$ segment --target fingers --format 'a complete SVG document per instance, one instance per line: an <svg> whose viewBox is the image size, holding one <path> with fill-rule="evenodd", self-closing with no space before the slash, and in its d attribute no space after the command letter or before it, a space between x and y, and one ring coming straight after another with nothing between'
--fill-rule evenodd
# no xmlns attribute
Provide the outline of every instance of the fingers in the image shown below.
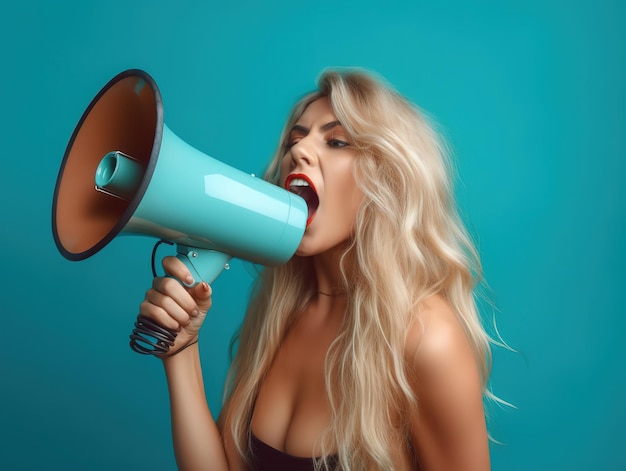
<svg viewBox="0 0 626 471"><path fill-rule="evenodd" d="M170 276L154 278L152 287L146 293L145 298L140 305L140 313L152 319L163 327L179 333L184 330L187 335L192 336L197 334L212 303L211 295L212 291L210 287L206 282L202 282L191 288L183 286L179 280L189 284L195 283L193 277L186 265L176 257L165 257L162 262L164 270Z"/></svg>
<svg viewBox="0 0 626 471"><path fill-rule="evenodd" d="M140 305L140 313L149 317L164 327L176 331L189 325L193 319L205 314L211 306L211 289L205 282L201 283L192 290L185 289L177 280L168 277L154 278L152 289L147 290L144 301Z"/></svg>
<svg viewBox="0 0 626 471"><path fill-rule="evenodd" d="M179 259L172 256L163 258L162 263L163 267L166 273L190 285L195 281L191 273L185 264Z"/></svg>
<svg viewBox="0 0 626 471"><path fill-rule="evenodd" d="M165 272L178 279L183 281L189 285L196 281L187 267L180 259L171 256L169 257L165 257L162 262ZM204 282L202 282L190 289L185 290L189 292L196 303L198 308L201 312L205 313L211 308L211 299L212 291L209 285Z"/></svg>
<svg viewBox="0 0 626 471"><path fill-rule="evenodd" d="M195 304L188 294L182 289L182 293L178 293L175 284L181 285L175 280L170 278L158 278L154 280L153 288L149 289L146 293L144 301L140 305L140 313L146 315L154 320L161 325L171 330L178 330L182 327L188 325L190 321L191 314L195 308Z"/></svg>
<svg viewBox="0 0 626 471"><path fill-rule="evenodd" d="M206 282L202 282L190 290L191 295L195 301L199 311L205 314L211 308L212 304L212 289Z"/></svg>

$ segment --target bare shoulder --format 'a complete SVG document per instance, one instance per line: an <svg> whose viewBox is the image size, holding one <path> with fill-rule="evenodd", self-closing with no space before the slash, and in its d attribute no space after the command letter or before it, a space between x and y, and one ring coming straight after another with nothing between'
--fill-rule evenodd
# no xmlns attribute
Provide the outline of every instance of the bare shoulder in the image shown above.
<svg viewBox="0 0 626 471"><path fill-rule="evenodd" d="M424 300L415 315L407 336L405 351L405 358L414 369L425 374L432 370L437 371L447 363L457 363L459 359L468 356L473 359L473 354L464 329L461 323L449 302L440 295L433 295Z"/></svg>
<svg viewBox="0 0 626 471"><path fill-rule="evenodd" d="M458 470L489 470L488 437L485 422L483 404L483 392L480 370L470 343L461 322L448 302L442 296L431 296L423 302L408 333L405 349L405 358L410 381L417 399L417 406L410 416L412 441L423 469Z"/></svg>

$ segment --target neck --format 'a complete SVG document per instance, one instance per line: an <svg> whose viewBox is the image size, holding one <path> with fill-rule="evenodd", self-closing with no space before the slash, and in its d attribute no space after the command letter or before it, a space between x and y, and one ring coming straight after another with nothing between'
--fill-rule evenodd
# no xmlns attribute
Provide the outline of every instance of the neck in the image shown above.
<svg viewBox="0 0 626 471"><path fill-rule="evenodd" d="M322 296L329 297L345 296L346 292L342 279L340 267L340 259L345 250L345 247L338 247L313 257L313 266L315 271L315 275L317 283L317 293Z"/></svg>

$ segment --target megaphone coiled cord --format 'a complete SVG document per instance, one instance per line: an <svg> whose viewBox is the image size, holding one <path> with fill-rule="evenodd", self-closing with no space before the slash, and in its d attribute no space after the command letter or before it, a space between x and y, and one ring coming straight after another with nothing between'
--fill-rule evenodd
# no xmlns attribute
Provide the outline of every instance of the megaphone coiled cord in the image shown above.
<svg viewBox="0 0 626 471"><path fill-rule="evenodd" d="M140 314L137 318L133 332L130 336L130 347L136 352L142 354L150 354L158 356L165 355L174 344L176 337L176 333L163 327L151 319L144 315Z"/></svg>

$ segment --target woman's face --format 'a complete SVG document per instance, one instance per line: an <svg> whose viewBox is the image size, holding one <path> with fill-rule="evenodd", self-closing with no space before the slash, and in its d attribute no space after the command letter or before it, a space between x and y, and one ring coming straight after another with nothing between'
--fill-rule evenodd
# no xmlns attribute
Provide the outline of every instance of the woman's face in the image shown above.
<svg viewBox="0 0 626 471"><path fill-rule="evenodd" d="M302 256L309 256L323 253L347 241L352 233L358 207L363 195L357 187L353 172L353 166L357 154L341 125L333 112L328 99L324 97L312 102L307 108L287 136L286 151L281 164L280 185L304 198L310 210L305 234L295 254Z"/></svg>

